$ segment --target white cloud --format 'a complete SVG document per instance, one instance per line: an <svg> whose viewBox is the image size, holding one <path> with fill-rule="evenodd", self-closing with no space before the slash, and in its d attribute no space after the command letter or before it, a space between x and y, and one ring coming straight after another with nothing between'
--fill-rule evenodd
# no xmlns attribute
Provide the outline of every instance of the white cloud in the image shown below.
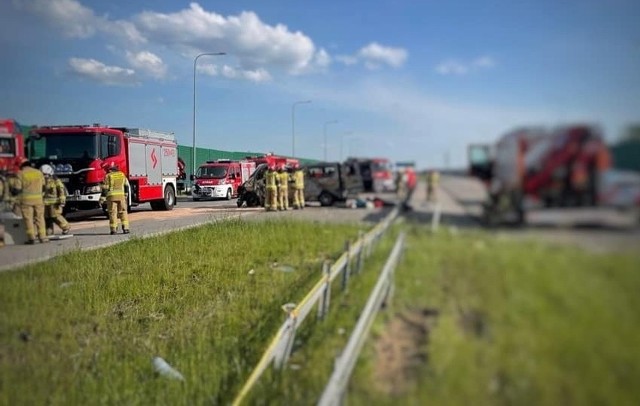
<svg viewBox="0 0 640 406"><path fill-rule="evenodd" d="M146 73L155 78L160 79L165 77L167 70L166 66L160 57L149 51L142 51L137 53L127 52L126 54L130 64L135 68Z"/></svg>
<svg viewBox="0 0 640 406"><path fill-rule="evenodd" d="M479 70L492 68L496 66L496 62L491 56L481 56L469 62L463 62L452 59L444 61L439 64L434 68L436 72L442 75L455 75L462 76Z"/></svg>
<svg viewBox="0 0 640 406"><path fill-rule="evenodd" d="M328 54L324 48L322 48L316 53L314 61L316 66L323 67L321 68L327 67L331 64L332 60L331 56Z"/></svg>
<svg viewBox="0 0 640 406"><path fill-rule="evenodd" d="M42 18L49 23L61 29L64 34L69 37L80 38L88 38L95 34L97 25L96 21L98 18L91 9L84 6L75 0L14 0L13 3L16 8L21 8L23 7Z"/></svg>
<svg viewBox="0 0 640 406"><path fill-rule="evenodd" d="M376 68L382 64L386 64L393 67L397 68L403 65L408 57L408 53L405 49L380 45L376 42L372 42L359 50L358 55L365 63L369 68Z"/></svg>
<svg viewBox="0 0 640 406"><path fill-rule="evenodd" d="M292 32L283 24L271 25L264 23L254 12L246 11L234 16L225 17L214 12L205 11L198 3L191 3L189 8L173 13L163 13L147 11L136 16L135 20L139 29L149 40L188 52L226 52L237 60L243 70L255 70L259 68L278 68L294 74L303 72L312 66L317 51L312 40L300 31Z"/></svg>
<svg viewBox="0 0 640 406"><path fill-rule="evenodd" d="M367 69L378 69L385 65L397 68L401 67L406 61L408 57L408 52L403 48L392 47L382 45L376 42L373 42L363 47L354 55L339 55L334 58L348 67L362 62Z"/></svg>
<svg viewBox="0 0 640 406"><path fill-rule="evenodd" d="M273 80L269 72L262 68L251 70L244 70L240 68L235 68L228 65L223 65L221 68L212 64L203 64L197 66L197 71L204 74L212 76L221 76L230 79L243 80L247 80L258 83Z"/></svg>
<svg viewBox="0 0 640 406"><path fill-rule="evenodd" d="M103 84L108 85L134 85L138 83L135 75L135 71L131 69L114 66L108 66L101 62L94 59L74 58L69 58L69 65L72 73L83 78Z"/></svg>
<svg viewBox="0 0 640 406"><path fill-rule="evenodd" d="M453 60L449 60L443 62L436 66L436 72L443 75L464 75L469 72L469 68L465 65L457 61Z"/></svg>
<svg viewBox="0 0 640 406"><path fill-rule="evenodd" d="M94 10L83 5L80 0L13 0L16 7L25 9L37 15L70 37L83 39L99 35L111 40L117 40L130 51L124 53L128 61L137 70L159 79L166 75L167 66L164 60L172 60L168 53L175 52L188 59L201 52L226 52L225 61L229 61L229 66L235 66L233 78L245 79L257 82L271 80L271 72L298 75L327 70L334 60L326 49L317 47L309 36L300 31L291 30L286 25L265 23L253 11L244 11L236 15L226 16L207 10L195 2L175 12L160 12L148 10L117 21L106 15L97 15ZM383 66L400 67L405 63L408 54L405 49L386 46L372 42L351 56L343 55L335 59L347 65L361 63L372 70ZM156 55L139 47L144 44L155 51ZM158 50L163 50L163 54L157 54Z"/></svg>
<svg viewBox="0 0 640 406"><path fill-rule="evenodd" d="M103 16L99 16L91 9L83 5L78 0L13 0L14 6L19 9L24 8L38 16L51 25L59 29L67 37L85 39L93 36L99 31L112 37L116 37L131 43L143 43L147 41L131 22L123 20L110 20Z"/></svg>
<svg viewBox="0 0 640 406"><path fill-rule="evenodd" d="M353 56L347 55L340 55L335 57L336 60L348 66L354 65L358 63L358 58Z"/></svg>

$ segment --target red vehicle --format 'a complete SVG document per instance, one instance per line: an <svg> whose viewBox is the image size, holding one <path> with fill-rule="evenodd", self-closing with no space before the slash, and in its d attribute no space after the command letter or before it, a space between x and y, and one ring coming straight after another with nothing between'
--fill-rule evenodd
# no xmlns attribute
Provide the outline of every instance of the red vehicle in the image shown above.
<svg viewBox="0 0 640 406"><path fill-rule="evenodd" d="M394 192L396 188L395 185L393 173L393 166L388 158L348 158L346 162L356 162L359 166L360 173L363 180L364 191L377 193L384 192Z"/></svg>
<svg viewBox="0 0 640 406"><path fill-rule="evenodd" d="M0 173L13 174L18 172L20 163L25 157L25 139L20 126L15 120L9 119L0 119Z"/></svg>
<svg viewBox="0 0 640 406"><path fill-rule="evenodd" d="M610 168L611 161L609 152L598 129L592 126L576 125L556 129L550 133L537 128L521 129L505 134L494 147L495 154L484 165L485 171L478 171L479 162L472 161L470 171L480 176L486 183L489 190L490 201L485 205L485 215L490 222L495 222L508 213L514 214L516 222L520 223L524 221L525 205L541 205L545 207L564 207L595 206L600 204L599 195L600 181L604 172ZM469 150L470 157L483 155L477 149L489 150L486 146L474 145Z"/></svg>
<svg viewBox="0 0 640 406"><path fill-rule="evenodd" d="M256 166L255 162L246 160L238 161L234 161L226 159L221 159L213 161L208 161L197 169L196 174L191 176L191 180L195 182L192 191L192 199L196 201L206 198L224 198L228 200L238 195L238 189L249 177L255 170Z"/></svg>
<svg viewBox="0 0 640 406"><path fill-rule="evenodd" d="M286 167L292 167L300 164L298 159L279 156L270 153L260 156L247 156L246 160L254 162L256 166L264 163L278 167L283 165Z"/></svg>
<svg viewBox="0 0 640 406"><path fill-rule="evenodd" d="M52 165L56 174L66 186L69 194L66 200L65 210L74 211L100 209L99 200L101 193L101 185L105 176L103 165L115 162L128 178L129 185L128 202L130 206L150 202L152 210L172 210L176 202L176 182L178 175L177 146L174 134L170 133L134 128L103 126L99 124L87 125L45 126L35 128L32 132L33 138L30 144L30 159L39 166L46 163Z"/></svg>

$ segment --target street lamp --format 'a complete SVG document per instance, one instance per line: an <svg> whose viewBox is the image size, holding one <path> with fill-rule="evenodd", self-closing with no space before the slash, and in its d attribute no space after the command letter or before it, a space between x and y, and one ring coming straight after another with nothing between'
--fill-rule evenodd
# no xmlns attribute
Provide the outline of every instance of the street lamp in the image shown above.
<svg viewBox="0 0 640 406"><path fill-rule="evenodd" d="M352 135L353 133L353 131L346 131L348 132L344 132L341 137L340 148L340 161L343 161L344 137L345 136Z"/></svg>
<svg viewBox="0 0 640 406"><path fill-rule="evenodd" d="M329 124L333 124L338 123L338 120L332 120L324 123L324 132L323 130L324 138L324 160L326 163L327 159L327 136L326 131L328 123Z"/></svg>
<svg viewBox="0 0 640 406"><path fill-rule="evenodd" d="M305 100L303 101L297 101L292 104L292 158L295 158L295 109L296 105L301 104L307 104L311 103L311 100Z"/></svg>
<svg viewBox="0 0 640 406"><path fill-rule="evenodd" d="M203 53L199 54L194 58L193 73L193 135L193 139L192 162L192 174L195 174L196 168L196 67L198 59L202 56L216 56L227 55L223 52L219 52L217 53Z"/></svg>

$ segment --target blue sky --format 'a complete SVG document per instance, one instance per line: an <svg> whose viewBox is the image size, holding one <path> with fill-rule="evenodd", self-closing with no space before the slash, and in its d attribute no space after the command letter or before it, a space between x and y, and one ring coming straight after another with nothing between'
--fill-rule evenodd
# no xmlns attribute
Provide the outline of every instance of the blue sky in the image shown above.
<svg viewBox="0 0 640 406"><path fill-rule="evenodd" d="M0 114L30 125L98 123L135 126L175 132L181 144L192 145L193 57L201 52L227 52L226 56L199 58L197 76L197 138L199 147L292 154L292 103L308 99L313 102L295 107L296 156L323 159L325 127L328 159L339 159L341 155L386 156L394 160L415 160L420 167L442 166L445 154L456 167L465 164L467 143L492 141L511 128L524 125L554 125L580 121L600 124L612 142L629 123L640 122L640 4L637 0L498 1L414 0L378 1L181 1L11 0L0 2L0 50L4 58L0 68Z"/></svg>

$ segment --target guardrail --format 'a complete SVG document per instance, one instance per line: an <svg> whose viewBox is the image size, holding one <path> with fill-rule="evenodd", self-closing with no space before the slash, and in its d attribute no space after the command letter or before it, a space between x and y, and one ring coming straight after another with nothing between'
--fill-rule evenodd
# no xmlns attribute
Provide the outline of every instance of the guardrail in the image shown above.
<svg viewBox="0 0 640 406"><path fill-rule="evenodd" d="M404 247L405 234L403 232L398 238L396 243L361 314L345 348L336 361L333 372L318 404L320 406L327 406L340 404L350 376L369 331L377 313L392 291L394 271Z"/></svg>
<svg viewBox="0 0 640 406"><path fill-rule="evenodd" d="M359 273L362 269L364 258L370 255L374 245L386 231L399 214L400 209L396 206L386 217L367 233L361 233L357 241L352 244L347 241L344 253L331 265L328 261L323 264L323 275L302 300L299 304L287 304L282 307L287 313L287 317L270 342L258 363L234 400L232 405L240 405L243 400L272 362L276 368L282 368L289 358L295 337L297 328L311 312L314 305L318 304L317 317L322 318L328 313L331 294L331 284L338 276L342 276L342 289L346 288L351 273ZM355 260L355 268L351 271L351 264Z"/></svg>

